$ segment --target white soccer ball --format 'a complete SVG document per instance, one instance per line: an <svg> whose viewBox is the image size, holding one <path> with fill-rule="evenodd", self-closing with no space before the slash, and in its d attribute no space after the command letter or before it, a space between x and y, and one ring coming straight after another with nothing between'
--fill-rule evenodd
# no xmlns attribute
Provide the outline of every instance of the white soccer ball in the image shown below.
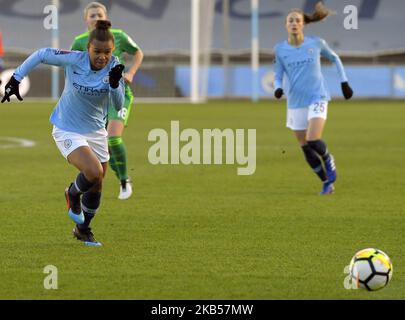
<svg viewBox="0 0 405 320"><path fill-rule="evenodd" d="M392 278L393 270L393 266L389 257L387 254L380 250L372 248L368 248L359 251L355 254L350 263L349 269L352 282L355 288L360 288L372 291L381 289L387 285Z"/></svg>

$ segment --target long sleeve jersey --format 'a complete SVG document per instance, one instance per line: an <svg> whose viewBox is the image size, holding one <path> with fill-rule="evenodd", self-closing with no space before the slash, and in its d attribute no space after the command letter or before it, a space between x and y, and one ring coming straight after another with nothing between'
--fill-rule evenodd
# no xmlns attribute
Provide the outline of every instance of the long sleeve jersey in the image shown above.
<svg viewBox="0 0 405 320"><path fill-rule="evenodd" d="M288 108L300 108L307 107L313 103L321 100L330 101L330 95L325 81L321 72L321 56L325 57L336 65L339 77L341 82L348 81L341 61L337 54L331 49L324 40L317 37L305 37L303 43L298 47L291 46L287 41L280 42L274 47L275 55L275 62L274 66L275 74L275 81L274 85L275 89L283 88L283 76L286 75L287 79L287 87L283 89L286 95Z"/></svg>
<svg viewBox="0 0 405 320"><path fill-rule="evenodd" d="M114 89L109 86L109 71L116 65L120 63L114 55L102 70L91 70L90 59L88 52L70 51L59 50L50 48L44 48L38 50L28 57L15 71L14 76L19 82L33 69L40 63L63 67L65 72L65 84L63 92L50 117L50 122L62 130L84 134L96 131L106 126L107 110L110 100L117 110L121 109L124 103L124 82L121 78L118 88Z"/></svg>

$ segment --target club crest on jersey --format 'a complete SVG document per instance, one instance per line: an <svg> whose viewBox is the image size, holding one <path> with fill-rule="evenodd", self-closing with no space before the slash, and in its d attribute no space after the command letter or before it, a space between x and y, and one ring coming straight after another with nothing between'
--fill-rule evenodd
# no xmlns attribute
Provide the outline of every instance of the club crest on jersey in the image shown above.
<svg viewBox="0 0 405 320"><path fill-rule="evenodd" d="M109 76L105 76L103 79L103 83L108 84L109 82Z"/></svg>
<svg viewBox="0 0 405 320"><path fill-rule="evenodd" d="M72 141L71 139L67 139L64 141L64 145L65 149L69 149L72 145Z"/></svg>

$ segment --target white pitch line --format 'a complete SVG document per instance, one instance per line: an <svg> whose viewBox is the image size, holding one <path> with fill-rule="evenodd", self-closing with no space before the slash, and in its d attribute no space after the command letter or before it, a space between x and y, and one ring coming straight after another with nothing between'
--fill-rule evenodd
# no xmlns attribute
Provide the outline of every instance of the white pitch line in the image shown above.
<svg viewBox="0 0 405 320"><path fill-rule="evenodd" d="M34 147L36 144L37 143L31 140L13 137L0 137L0 148L1 149L17 148L21 147L25 148L32 147ZM9 143L4 144L2 143L1 142L5 141Z"/></svg>

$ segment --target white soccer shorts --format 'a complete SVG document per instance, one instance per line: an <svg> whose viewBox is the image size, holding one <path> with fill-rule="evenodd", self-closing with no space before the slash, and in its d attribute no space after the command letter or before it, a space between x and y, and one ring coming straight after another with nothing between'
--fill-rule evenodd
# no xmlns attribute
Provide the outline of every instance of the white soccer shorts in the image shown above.
<svg viewBox="0 0 405 320"><path fill-rule="evenodd" d="M308 107L293 109L287 108L287 119L286 126L292 130L297 131L306 130L308 127L308 122L310 119L317 118L327 119L327 115L328 101L321 101L312 104Z"/></svg>
<svg viewBox="0 0 405 320"><path fill-rule="evenodd" d="M90 148L95 154L101 163L108 162L109 158L108 146L107 137L108 133L107 133L106 129L102 128L94 132L87 134L80 134L72 132L65 131L58 128L54 126L53 128L52 135L55 141L58 148L66 160L71 152L82 146L86 146Z"/></svg>

